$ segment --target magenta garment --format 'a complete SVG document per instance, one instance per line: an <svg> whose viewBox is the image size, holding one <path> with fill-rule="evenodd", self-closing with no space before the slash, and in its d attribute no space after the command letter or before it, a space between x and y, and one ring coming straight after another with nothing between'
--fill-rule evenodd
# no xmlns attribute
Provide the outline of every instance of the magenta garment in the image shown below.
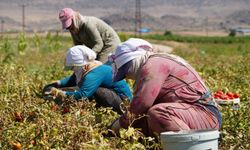
<svg viewBox="0 0 250 150"><path fill-rule="evenodd" d="M145 114L149 108L156 104L160 103L173 102L195 102L201 98L202 94L206 92L206 87L203 86L204 84L200 77L197 73L192 67L188 65L187 67L180 64L173 60L161 57L150 57L147 61L141 68L138 77L136 81L136 89L134 93L134 97L130 106L130 111L136 115L141 114Z"/></svg>
<svg viewBox="0 0 250 150"><path fill-rule="evenodd" d="M193 105L185 103L162 103L160 104L154 105L154 106L150 108L147 114L148 115L147 120L149 130L152 132L160 133L166 131L172 131L187 130L196 129L194 130L207 129L219 129L219 124L217 119L213 114L212 112L211 112L201 105Z"/></svg>
<svg viewBox="0 0 250 150"><path fill-rule="evenodd" d="M144 65L140 68L136 82L136 88L134 92L134 97L130 105L130 111L136 115L140 115L147 114L151 116L148 120L149 126L155 131L160 131L180 129L193 129L216 128L219 126L218 122L211 112L207 109L205 107L194 105L196 101L200 99L201 97L207 90L202 80L196 71L189 65L183 65L179 63L172 59L157 56L153 56L148 59ZM121 117L120 122L122 127L126 127L127 125L126 121L123 119L127 117ZM151 125L155 122L161 123L154 126ZM160 124L164 127L159 128ZM179 127L180 124L183 127ZM178 108L180 107L184 110ZM158 125L158 127L154 127Z"/></svg>

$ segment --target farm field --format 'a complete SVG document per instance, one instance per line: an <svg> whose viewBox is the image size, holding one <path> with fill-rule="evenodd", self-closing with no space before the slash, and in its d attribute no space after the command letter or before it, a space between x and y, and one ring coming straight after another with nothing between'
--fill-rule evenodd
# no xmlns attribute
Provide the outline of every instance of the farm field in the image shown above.
<svg viewBox="0 0 250 150"><path fill-rule="evenodd" d="M49 33L42 35L35 34L27 35L21 33L9 36L6 34L0 36L0 145L0 149L109 149L160 149L160 139L155 139L151 137L143 137L138 130L131 127L126 130L124 129L120 130L120 137L113 137L107 136L108 127L119 115L107 108L95 109L95 101L69 102L61 106L57 106L52 102L44 101L41 97L41 91L44 85L53 81L61 78L72 73L63 71L64 56L67 49L73 45L70 37L64 34L58 33ZM147 40L155 43L169 46L173 48L173 53L179 55L188 61L200 74L206 82L212 93L218 91L239 93L241 101L238 110L233 110L231 106L221 108L223 116L223 122L221 130L221 137L219 141L219 148L222 150L241 150L250 149L250 111L249 107L250 103L250 37L213 37L165 35L146 35L142 37ZM120 32L120 36L123 41L131 36Z"/></svg>

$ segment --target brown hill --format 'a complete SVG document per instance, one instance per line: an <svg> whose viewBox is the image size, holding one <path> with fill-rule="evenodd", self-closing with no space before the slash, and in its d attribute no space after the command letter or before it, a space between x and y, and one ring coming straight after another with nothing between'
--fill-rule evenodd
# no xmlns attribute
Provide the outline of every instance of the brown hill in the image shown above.
<svg viewBox="0 0 250 150"><path fill-rule="evenodd" d="M249 11L250 1L248 0L177 0L141 0L142 26L154 30L159 30L163 31L168 30L202 30L205 28L209 30L222 30L237 27L250 27ZM116 29L129 31L134 30L135 18L135 0L124 0L120 1L114 0L73 0L69 1L63 0L16 0L0 0L0 19L4 21L4 30L22 30L22 5L25 4L25 20L26 30L53 30L60 29L60 23L57 17L59 10L65 7L70 7L80 12L84 15L89 15L101 18L109 22Z"/></svg>

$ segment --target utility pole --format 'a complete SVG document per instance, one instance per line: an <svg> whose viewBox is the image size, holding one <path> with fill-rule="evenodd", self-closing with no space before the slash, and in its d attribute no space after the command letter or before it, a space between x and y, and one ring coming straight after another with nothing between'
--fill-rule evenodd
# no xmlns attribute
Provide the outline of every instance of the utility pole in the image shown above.
<svg viewBox="0 0 250 150"><path fill-rule="evenodd" d="M135 35L136 37L139 31L139 37L140 35L141 37L141 32L139 30L141 29L141 1L140 0L136 0L136 4L135 19Z"/></svg>
<svg viewBox="0 0 250 150"><path fill-rule="evenodd" d="M25 21L25 9L26 5L24 4L21 5L22 9L22 31L25 32L25 26L26 28Z"/></svg>
<svg viewBox="0 0 250 150"><path fill-rule="evenodd" d="M4 24L5 22L2 18L1 23L1 33L4 33Z"/></svg>
<svg viewBox="0 0 250 150"><path fill-rule="evenodd" d="M206 36L208 36L208 18L207 16L205 21L206 27Z"/></svg>

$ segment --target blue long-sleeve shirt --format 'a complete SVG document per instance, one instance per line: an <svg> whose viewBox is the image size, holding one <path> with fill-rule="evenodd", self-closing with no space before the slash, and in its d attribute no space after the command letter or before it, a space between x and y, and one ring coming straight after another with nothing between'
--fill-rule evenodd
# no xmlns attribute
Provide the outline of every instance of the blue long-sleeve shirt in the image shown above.
<svg viewBox="0 0 250 150"><path fill-rule="evenodd" d="M67 97L68 96L74 96L75 99L78 100L82 98L90 98L96 91L99 87L102 87L110 89L115 91L120 97L125 96L129 98L130 100L132 99L132 95L128 85L126 81L122 80L118 82L112 82L112 69L110 66L106 65L102 65L95 68L86 74L83 78L81 84L77 85L79 86L79 90L75 92L66 92ZM76 77L74 74L61 80L60 81L60 87L68 87L77 86L76 81Z"/></svg>

